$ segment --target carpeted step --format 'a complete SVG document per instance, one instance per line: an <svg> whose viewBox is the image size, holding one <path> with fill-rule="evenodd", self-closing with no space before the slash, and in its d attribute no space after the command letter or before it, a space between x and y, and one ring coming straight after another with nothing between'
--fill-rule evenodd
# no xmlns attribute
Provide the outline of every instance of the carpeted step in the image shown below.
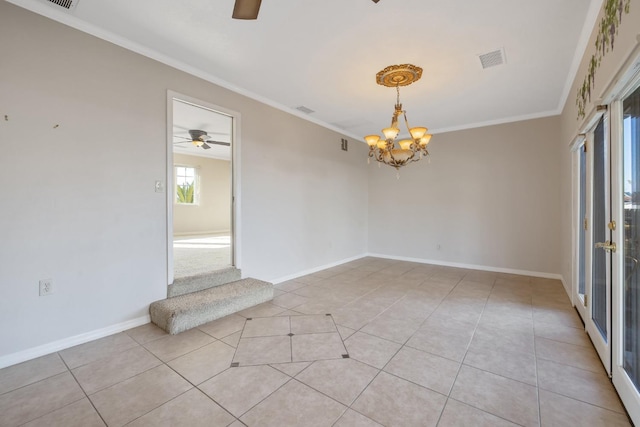
<svg viewBox="0 0 640 427"><path fill-rule="evenodd" d="M247 278L200 291L158 301L152 303L149 309L152 322L170 334L176 334L222 317L273 299L273 284L251 278Z"/></svg>
<svg viewBox="0 0 640 427"><path fill-rule="evenodd" d="M235 281L240 280L241 276L241 271L234 267L229 267L224 269L214 271L185 277L175 278L173 284L169 285L168 290L168 296L173 297L199 291Z"/></svg>

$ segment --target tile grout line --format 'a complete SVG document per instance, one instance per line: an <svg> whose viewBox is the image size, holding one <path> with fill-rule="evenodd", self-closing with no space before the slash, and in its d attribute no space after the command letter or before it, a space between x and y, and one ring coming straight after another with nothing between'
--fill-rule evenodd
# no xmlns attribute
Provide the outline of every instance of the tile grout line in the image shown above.
<svg viewBox="0 0 640 427"><path fill-rule="evenodd" d="M244 329L246 326L247 318L244 319L244 320L242 329L239 331L241 334L238 340L238 342L234 350L234 353L231 360L231 364L233 364L237 353L240 346L240 342L242 338L243 332L244 334Z"/></svg>
<svg viewBox="0 0 640 427"><path fill-rule="evenodd" d="M248 413L267 399L279 390L283 388L285 385L294 380L294 378L293 377L289 377L289 379L282 384L267 395L262 399L245 411L240 415L241 416L235 417L239 420L241 419L240 418ZM255 365L258 366L269 366L270 368L275 370L279 372L278 370L268 365ZM285 376L287 374L281 373ZM244 421L243 424L245 424Z"/></svg>
<svg viewBox="0 0 640 427"><path fill-rule="evenodd" d="M38 383L54 377L65 373L65 371L59 372L37 380L20 386L2 393L0 393L0 397L4 396L27 387ZM70 371L66 364L58 354L58 352L54 352L60 358L64 365L67 372L71 372ZM26 361L18 364L27 363L31 361ZM10 366L2 369L12 368ZM17 366L16 364L12 366ZM49 354L55 354L51 353ZM47 356L49 355L44 355ZM40 356L43 357L45 356Z"/></svg>
<svg viewBox="0 0 640 427"><path fill-rule="evenodd" d="M99 411L90 397L86 392L76 377L73 372L69 367L67 363L61 355L57 352L60 358L70 374L78 386L85 396L85 397L89 402L96 413L101 419L105 426L108 426L108 424L101 413ZM50 411L48 414L52 413L54 411Z"/></svg>
<svg viewBox="0 0 640 427"><path fill-rule="evenodd" d="M502 416L494 414L476 406L470 403L464 402L453 397L447 397L447 402L450 400L454 401L461 404L468 406L484 413L500 419L512 424L520 426L523 425L508 419Z"/></svg>
<svg viewBox="0 0 640 427"><path fill-rule="evenodd" d="M400 378L400 377L397 376L392 374L385 371L384 370L387 366L396 356L400 351L404 348L405 344L400 344L400 346L396 352L389 359L376 375L359 394L354 400L350 406L353 405L364 392L373 382L379 376L381 372L385 372L386 374L394 376L398 378ZM418 329L427 321L429 317L433 314L446 298L446 296L450 295L453 290L459 283L462 279L460 279L451 289L447 294L440 302L436 307L436 308L420 325ZM428 388L415 383L411 381L408 382L412 383L420 387L433 391L442 395L441 393L435 391ZM365 333L366 335L366 332L359 331L367 325L360 327L360 329L356 330L356 332ZM440 413L438 420L438 423L441 416L445 406L443 406ZM400 300L404 298L405 298L406 295L405 295L395 302L389 308L394 305ZM417 332L417 330L414 334L405 341L405 343L409 341ZM401 378L406 381L409 381L407 379ZM368 323L374 320L375 318L368 322ZM384 338L376 337L377 338L383 339ZM446 402L445 400L445 404L446 406ZM394 341L389 341L392 342ZM455 383L455 378L454 381Z"/></svg>
<svg viewBox="0 0 640 427"><path fill-rule="evenodd" d="M449 399L453 391L458 378L463 366L464 366L464 361L466 357L472 342L477 330L478 326L486 308L489 299L495 285L496 279L494 279L489 294L486 299L482 309L480 315L477 320L472 334L461 361L454 378L451 384L451 387L447 396L447 400L446 400L437 422L436 425L440 422L441 419ZM456 285L447 296L451 294L455 288L459 285L460 280ZM481 411L489 413L483 410Z"/></svg>
<svg viewBox="0 0 640 427"><path fill-rule="evenodd" d="M289 324L289 337L290 357L290 363L293 363L293 338L291 324L291 316L288 316Z"/></svg>
<svg viewBox="0 0 640 427"><path fill-rule="evenodd" d="M557 391L551 390L541 387L540 390L561 396L581 403L603 410L618 414L626 414L626 409L622 405L623 412L619 412L615 410L598 405L584 400L583 399L567 395ZM619 401L619 396L618 396L616 392L616 395Z"/></svg>
<svg viewBox="0 0 640 427"><path fill-rule="evenodd" d="M399 345L399 348L384 365L381 369L374 367L378 372L375 375L353 400L350 405L344 405L349 409L345 409L333 424L337 423L346 413L350 409L357 413L361 413L351 407L363 394L380 375L381 372L388 367L392 360L397 357L398 353L406 347L409 349L415 348L408 345L409 340L414 337L420 328L423 327L428 320L435 318L437 311L449 300L450 301L453 294L458 290L467 289L467 287L461 288L460 286L464 279L468 274L463 275L438 303L435 307L419 325L417 330L413 332L409 338L400 343L369 333L361 331L375 320L387 313L394 307L398 307L404 301L410 301L409 293L414 288L410 280L406 282L402 281L383 283L378 284L377 279L375 282L375 287L369 287L373 285L362 286L366 283L367 278L371 278L380 272L371 272L366 275L357 278L354 274L355 279L346 284L358 289L358 292L366 290L365 293L353 299L348 296L340 296L341 299L348 302L338 305L341 307L348 307L360 301L367 300L367 297L371 298L373 301L384 302L387 294L390 300L396 291L404 294L393 301L390 305L385 307L382 311L369 320L362 326L358 329L354 330L351 336L357 332ZM474 405L460 401L452 397L451 394L458 379L462 366L467 366L473 369L523 384L531 387L531 384L489 371L464 364L468 355L474 338L478 332L482 318L488 311L492 300L491 296L496 294L499 276L493 280L489 294L485 299L480 314L475 322L469 342L467 344L461 361L453 360L446 357L416 348L415 350L448 360L451 360L459 364L457 371L450 388L448 394L444 395L446 397L445 402L441 410L438 419L438 423L442 419L445 409L449 401L459 402L470 407L475 408L480 411L502 419L506 419L480 408L476 408ZM534 295L529 298L529 303L534 312L532 320L534 328L534 335L533 333L534 345L533 353L536 379L535 383L537 400L538 421L539 425L542 421L541 417L542 415L541 406L540 391L543 390L550 393L565 397L576 402L580 402L589 406L595 408L614 414L620 414L617 411L587 402L577 398L563 394L568 390L564 389L559 393L540 387L539 368L539 364L543 362L553 363L562 366L566 366L570 367L594 374L598 374L582 367L567 365L561 362L557 362L552 359L539 358L537 354L538 345L542 343L542 339L555 343L567 344L577 349L584 347L575 344L535 335L535 313L536 307L534 303ZM295 377L308 369L316 362L311 360L311 363L294 376L289 377L286 381L241 415L243 416L281 389L293 379L299 383L303 384L317 392L337 402L337 400L329 396L302 382ZM142 374L163 364L190 384L192 383L168 365L172 361L180 357L185 356L199 350L204 347L213 343L207 343L182 355L167 361L160 360L160 365L150 368L110 386L98 390L91 395L93 395L110 387L112 387L138 375ZM55 353L61 360L67 372L71 373L72 376L100 418L104 421L101 414L97 410L93 402L72 371L58 352ZM230 413L229 411L204 392L196 385L186 391L170 399L158 406L159 407L176 399L194 388L200 392L205 394L209 399L222 408L225 412ZM303 287L327 286L331 281L331 277L339 276L341 273L325 278L321 278L306 285ZM151 354L155 359L159 358L149 350L145 345L164 337L157 337L144 344L142 344L136 340L125 331L124 332L140 347ZM438 394L443 395L442 393L409 380L397 375L384 371L388 375L398 378L422 388L432 391ZM49 414L71 405L80 401L80 400L70 403L40 416L36 419L47 416ZM17 388L17 390L53 377L60 374L56 374ZM226 368L212 377L200 383L200 386L205 382L233 368ZM554 312L562 309L561 307L557 308L548 308L542 307L543 310ZM416 269L415 267L400 273L399 278ZM106 358L106 357L79 366L73 369L76 369ZM220 341L227 346L234 347L213 336L214 341ZM135 419L141 418L158 407L152 409L144 414L140 415ZM231 414L232 418L240 423L245 424L238 418ZM430 278L434 277L442 273L436 272L432 272ZM290 347L291 359L293 362L292 351L292 343L290 338ZM238 344L234 350L232 360L236 355L238 348ZM364 362L355 359L353 360L368 366L372 366ZM291 315L288 315L289 319L289 329L291 332ZM420 282L420 287L430 279L427 279ZM539 294L544 296L545 289L541 289ZM346 349L345 341L340 334L341 340ZM267 364L261 366L268 366L276 371L281 372ZM531 282L528 285L530 289L535 283ZM516 290L517 288L513 287L505 288L505 290L510 289ZM131 348L117 353L121 353L134 349ZM317 299L313 297L308 300L312 302ZM514 297L514 304L518 304L517 299ZM277 317L277 315L272 316L265 316L266 318ZM239 331L241 336L245 327ZM368 419L372 419L364 414L361 414ZM506 297L510 297L512 294L505 294ZM227 336L233 335L238 332L233 332ZM594 391L601 390L597 386ZM503 329L495 328L498 332ZM209 336L209 334L201 330L199 330ZM464 294L458 296L465 298ZM475 299L478 296L470 296ZM344 295L353 293L342 293ZM523 286L527 282L522 282ZM329 288L330 290L339 288ZM516 292L513 296L518 296ZM452 310L457 307L451 307ZM451 313L454 315L457 311ZM569 328L571 326L563 325ZM245 319L244 324L248 321ZM359 285L361 281L363 285ZM508 300L506 304L510 304ZM525 334L522 330L521 334ZM508 278L503 279L508 281ZM335 283L338 283L337 278ZM537 341L540 337L540 342ZM394 276L389 275L390 278ZM549 293L551 299L552 295ZM274 306L278 307L275 303ZM292 309L286 309L292 311ZM348 328L348 326L343 327ZM59 373L63 374L64 372Z"/></svg>
<svg viewBox="0 0 640 427"><path fill-rule="evenodd" d="M402 344L396 342L362 331L368 324L374 321L385 312L398 303L398 302L406 297L406 295L405 294L388 307L380 313L372 318L373 319L368 320L366 324L355 330L354 335L356 331L359 332L374 336L378 338L384 339L387 341L393 342L397 344L404 345L417 333L417 330ZM437 309L442 303L446 298L453 290L457 285L456 283L447 294L440 302L429 316L423 320L418 328L419 329ZM357 299L363 298L367 295L387 285L381 285L370 292ZM423 281L422 280L421 284L427 281L427 279ZM341 325L347 327L349 326L343 325Z"/></svg>

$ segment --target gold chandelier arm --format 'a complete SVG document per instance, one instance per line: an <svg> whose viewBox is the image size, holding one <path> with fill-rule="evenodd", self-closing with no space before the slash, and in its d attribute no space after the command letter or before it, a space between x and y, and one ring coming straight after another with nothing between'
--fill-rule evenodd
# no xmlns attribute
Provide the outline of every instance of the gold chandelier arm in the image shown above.
<svg viewBox="0 0 640 427"><path fill-rule="evenodd" d="M379 162L380 162L384 163L383 158L383 150L376 148L375 151L375 159Z"/></svg>
<svg viewBox="0 0 640 427"><path fill-rule="evenodd" d="M411 136L411 139L413 139L413 135L412 137L410 130L411 129L409 125L406 113L406 111L403 111L403 114L405 123L407 130ZM415 144L415 141L414 142Z"/></svg>

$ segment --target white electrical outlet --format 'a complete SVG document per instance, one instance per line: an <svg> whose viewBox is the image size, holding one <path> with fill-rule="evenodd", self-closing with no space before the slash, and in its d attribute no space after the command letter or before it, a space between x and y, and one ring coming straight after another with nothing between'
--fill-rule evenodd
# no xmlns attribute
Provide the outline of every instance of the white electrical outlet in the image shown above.
<svg viewBox="0 0 640 427"><path fill-rule="evenodd" d="M49 295L53 293L53 284L52 279L44 279L39 281L39 294L40 296L44 296Z"/></svg>
<svg viewBox="0 0 640 427"><path fill-rule="evenodd" d="M162 181L158 180L156 180L155 183L155 192L158 193L163 193L164 191L164 185Z"/></svg>

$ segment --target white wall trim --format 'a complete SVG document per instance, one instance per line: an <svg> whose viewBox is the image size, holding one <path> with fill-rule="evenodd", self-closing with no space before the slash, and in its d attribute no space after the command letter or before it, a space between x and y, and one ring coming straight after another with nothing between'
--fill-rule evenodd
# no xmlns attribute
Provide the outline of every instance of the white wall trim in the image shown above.
<svg viewBox="0 0 640 427"><path fill-rule="evenodd" d="M494 120L472 123L456 126L434 129L430 129L430 133L434 134L445 133L463 130L476 129L478 128L492 126L537 119L549 117L558 116L563 112L559 109L544 111L536 113L516 116L512 116Z"/></svg>
<svg viewBox="0 0 640 427"><path fill-rule="evenodd" d="M0 369L36 358L72 347L81 344L118 333L136 327L144 325L150 322L150 316L146 315L141 317L96 330L63 339L0 357Z"/></svg>
<svg viewBox="0 0 640 427"><path fill-rule="evenodd" d="M524 270L504 268L461 263L438 260L432 260L416 258L396 256L372 253L369 253L365 256L380 258L428 264L477 270L510 274L521 275L543 278L562 280L562 274L539 272Z"/></svg>
<svg viewBox="0 0 640 427"><path fill-rule="evenodd" d="M10 3L68 26L106 41L194 76L244 96L295 116L364 143L361 136L325 122L287 106L281 104L243 88L230 83L214 75L143 45L137 43L99 27L84 21L71 14L59 11L37 0L6 0Z"/></svg>
<svg viewBox="0 0 640 427"><path fill-rule="evenodd" d="M88 23L70 14L58 11L37 0L6 0L10 3L106 41L194 76L292 115L338 133L352 138L365 145L362 136L323 121L285 105L279 103L241 87L235 85L212 74L173 58L148 47L137 43L99 27ZM562 113L565 104L573 81L575 79L580 61L575 58L582 58L589 38L602 4L602 0L594 0L590 7L574 58L563 92L555 109L518 116L513 116L490 121L471 123L463 125L431 130L431 134L436 134L516 122L559 115Z"/></svg>
<svg viewBox="0 0 640 427"><path fill-rule="evenodd" d="M275 279L269 280L270 283L276 284L291 280L310 274L347 263L353 261L364 258L369 255L365 254L362 254L356 256L328 264L299 272L286 276Z"/></svg>

